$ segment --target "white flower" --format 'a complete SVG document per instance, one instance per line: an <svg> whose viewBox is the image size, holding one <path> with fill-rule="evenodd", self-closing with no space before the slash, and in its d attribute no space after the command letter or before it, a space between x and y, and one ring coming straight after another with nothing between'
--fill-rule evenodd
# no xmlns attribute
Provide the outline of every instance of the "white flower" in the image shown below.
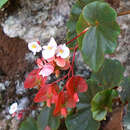
<svg viewBox="0 0 130 130"><path fill-rule="evenodd" d="M43 49L42 54L42 55L45 60L49 59L53 57L54 57L57 47L57 44L54 38L52 37L49 42L47 46L43 46L44 51Z"/></svg>
<svg viewBox="0 0 130 130"><path fill-rule="evenodd" d="M70 54L70 51L68 47L64 44L63 45L59 45L58 47L56 56L58 57L59 56L62 58L68 58Z"/></svg>
<svg viewBox="0 0 130 130"><path fill-rule="evenodd" d="M39 42L32 42L28 43L28 45L29 50L31 50L35 56L36 52L40 52L42 48L41 47L38 43Z"/></svg>
<svg viewBox="0 0 130 130"><path fill-rule="evenodd" d="M16 112L18 108L18 104L17 103L13 103L10 107L9 109L9 113L12 114Z"/></svg>

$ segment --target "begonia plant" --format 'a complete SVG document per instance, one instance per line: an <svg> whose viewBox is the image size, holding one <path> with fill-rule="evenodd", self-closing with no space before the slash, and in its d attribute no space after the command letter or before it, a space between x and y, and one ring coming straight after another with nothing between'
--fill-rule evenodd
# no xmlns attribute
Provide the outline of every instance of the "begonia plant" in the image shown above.
<svg viewBox="0 0 130 130"><path fill-rule="evenodd" d="M99 130L100 126L100 121L105 120L108 112L112 112L113 104L120 101L122 105L128 104L128 110L128 114L130 114L129 103L130 100L129 95L129 86L130 78L122 76L125 70L122 64L117 60L106 58L106 53L110 58L113 53L114 54L117 47L117 39L120 33L120 28L116 20L117 14L115 10L107 3L102 0L78 0L73 7L71 13L70 18L67 24L68 29L67 36L67 43L56 43L55 39L52 37L47 45L42 47L39 41L35 41L28 44L28 48L35 56L37 53L41 53L41 57L38 57L36 61L37 67L29 73L25 80L24 85L25 88L32 88L37 87L37 93L34 98L34 102L38 103L40 102L44 102L44 106L36 122L33 118L29 118L22 123L20 130L56 130L60 127L60 123L64 118L66 127L69 130ZM77 50L80 51L84 61L90 68L91 74L89 79L84 78L78 75L75 75L74 69L74 65L76 53ZM48 76L55 76L57 80L50 83L48 83ZM124 122L127 128L130 128L128 122L130 117L126 116ZM61 81L64 80L64 86L59 86L57 83ZM59 75L64 71L68 72L62 77ZM117 90L122 87L122 92Z"/></svg>

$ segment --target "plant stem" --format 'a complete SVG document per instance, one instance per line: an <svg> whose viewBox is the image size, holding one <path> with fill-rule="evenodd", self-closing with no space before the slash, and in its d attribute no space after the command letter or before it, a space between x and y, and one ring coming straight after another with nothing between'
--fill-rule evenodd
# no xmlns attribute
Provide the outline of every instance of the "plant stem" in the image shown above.
<svg viewBox="0 0 130 130"><path fill-rule="evenodd" d="M71 64L70 69L68 73L63 77L51 83L54 84L60 81L65 79L65 78L69 77L71 70L72 72L72 77L74 74L73 69L75 57L75 53L78 47L78 43L74 48L74 52L73 56L72 65ZM89 28L84 29L79 35L78 35L71 40L66 43L66 45L70 44L70 43L82 35L86 32L87 32ZM72 47L71 49L73 49Z"/></svg>
<svg viewBox="0 0 130 130"><path fill-rule="evenodd" d="M79 37L88 31L89 27L85 29L78 35L71 40L66 43L67 46L69 44Z"/></svg>
<svg viewBox="0 0 130 130"><path fill-rule="evenodd" d="M63 80L68 77L68 73L72 70L69 70L69 71L66 75L55 81L50 84L54 84L59 82L59 81Z"/></svg>
<svg viewBox="0 0 130 130"><path fill-rule="evenodd" d="M128 11L126 11L118 13L117 17L118 16L121 16L130 14L130 10Z"/></svg>

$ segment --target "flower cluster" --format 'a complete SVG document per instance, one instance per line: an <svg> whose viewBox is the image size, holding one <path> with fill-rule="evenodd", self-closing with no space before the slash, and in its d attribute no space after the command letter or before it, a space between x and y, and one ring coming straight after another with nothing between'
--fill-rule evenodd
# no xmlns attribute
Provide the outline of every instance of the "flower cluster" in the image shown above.
<svg viewBox="0 0 130 130"><path fill-rule="evenodd" d="M37 64L40 70L39 75L42 75L43 77L51 75L53 73L55 73L57 77L58 75L59 69L65 70L69 69L70 63L69 61L70 51L69 49L65 44L57 46L57 44L53 37L50 40L50 41L47 46L40 47L39 42L32 42L28 44L28 49L32 51L34 55L38 52L42 51L42 58L38 58L37 60Z"/></svg>
<svg viewBox="0 0 130 130"><path fill-rule="evenodd" d="M75 50L74 52L72 64L70 64L70 50L66 45L66 44L57 45L56 40L55 42L54 38L51 38L50 43L49 41L48 45L41 47L39 42L33 42L28 44L28 48L32 51L34 55L38 52L42 51L42 57L38 58L36 61L38 68L33 70L27 77L24 83L24 87L27 88L32 88L36 86L38 87L38 91L39 90L34 99L34 102L46 102L46 104L49 108L53 104L55 104L55 108L53 112L54 116L61 115L65 117L67 116L67 109L70 108L74 108L76 107L76 103L79 102L78 93L87 91L88 86L87 85L86 80L79 76L75 76L73 72L73 67L75 56ZM53 73L55 74L58 79L59 74L61 70L68 70L68 74L61 78L56 81L49 84L46 83L47 77ZM60 80L66 79L67 77L68 79L66 82L66 83L62 89L61 90L57 84ZM76 49L77 48L73 49L76 50ZM72 71L72 75L71 73Z"/></svg>

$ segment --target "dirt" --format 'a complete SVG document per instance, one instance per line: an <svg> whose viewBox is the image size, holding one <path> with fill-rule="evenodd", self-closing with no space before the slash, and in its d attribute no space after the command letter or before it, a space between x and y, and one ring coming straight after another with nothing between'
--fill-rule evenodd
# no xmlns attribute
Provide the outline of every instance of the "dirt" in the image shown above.
<svg viewBox="0 0 130 130"><path fill-rule="evenodd" d="M27 61L25 59L25 54L28 52L27 45L24 40L22 40L18 38L10 38L4 34L1 27L0 28L0 76L3 76L7 78L12 79L16 77L18 73L21 74L22 74L26 71L27 67Z"/></svg>
<svg viewBox="0 0 130 130"><path fill-rule="evenodd" d="M107 118L107 120L102 121L102 124L100 130L123 130L122 122L123 114L123 107L117 107L119 108L115 108L112 113L107 114L110 116Z"/></svg>

